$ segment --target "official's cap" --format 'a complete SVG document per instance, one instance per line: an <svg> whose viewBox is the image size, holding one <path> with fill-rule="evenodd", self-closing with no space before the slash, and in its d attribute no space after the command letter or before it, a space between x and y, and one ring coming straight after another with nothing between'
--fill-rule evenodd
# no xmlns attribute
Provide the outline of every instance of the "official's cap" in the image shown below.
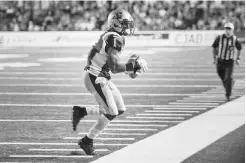
<svg viewBox="0 0 246 163"><path fill-rule="evenodd" d="M229 22L225 24L224 27L225 28L232 28L230 29L234 30L234 25L231 23Z"/></svg>

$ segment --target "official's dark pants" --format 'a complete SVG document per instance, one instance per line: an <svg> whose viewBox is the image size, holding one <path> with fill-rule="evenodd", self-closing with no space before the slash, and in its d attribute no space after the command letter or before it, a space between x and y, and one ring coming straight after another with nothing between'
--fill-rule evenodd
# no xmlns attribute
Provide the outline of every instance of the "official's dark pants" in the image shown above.
<svg viewBox="0 0 246 163"><path fill-rule="evenodd" d="M233 80L233 75L234 61L232 60L224 60L218 59L217 66L217 72L220 78L221 79L226 92L225 96L231 96Z"/></svg>

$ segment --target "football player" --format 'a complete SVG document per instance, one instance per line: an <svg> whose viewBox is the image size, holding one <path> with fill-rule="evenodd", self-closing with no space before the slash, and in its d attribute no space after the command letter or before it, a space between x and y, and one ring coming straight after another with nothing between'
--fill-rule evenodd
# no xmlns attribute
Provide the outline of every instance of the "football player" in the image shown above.
<svg viewBox="0 0 246 163"><path fill-rule="evenodd" d="M124 63L120 62L120 55L124 49L125 41L124 36L133 35L135 30L132 16L126 10L120 9L116 9L109 14L108 19L108 30L101 35L97 43L93 46L88 55L87 64L85 68L84 84L88 91L93 94L94 97L99 105L99 107L88 107L74 106L72 110L72 118L73 130L76 131L76 128L79 122L84 116L89 115L100 115L97 121L91 128L86 136L79 140L78 145L84 150L87 155L94 155L93 139L97 137L116 116L123 114L126 109L123 99L120 93L115 84L111 82L111 78L110 71L114 74L115 73L120 73L124 72L127 73L134 74L138 71L144 72L148 70L147 62L139 57L131 58L131 62Z"/></svg>

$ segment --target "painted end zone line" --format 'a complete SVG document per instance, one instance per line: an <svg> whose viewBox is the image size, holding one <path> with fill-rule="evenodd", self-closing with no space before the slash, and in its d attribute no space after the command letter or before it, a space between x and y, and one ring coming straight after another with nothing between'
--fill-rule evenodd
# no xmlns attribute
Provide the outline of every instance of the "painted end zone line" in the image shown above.
<svg viewBox="0 0 246 163"><path fill-rule="evenodd" d="M93 161L93 163L98 163L113 162L118 159L118 163L133 163L137 162L146 163L153 162L153 157L156 163L161 163L165 162L170 163L177 163L181 162L192 155L219 139L225 135L233 131L237 128L241 126L245 123L245 107L245 96L238 99L227 103L205 113L197 116L175 126L166 130L130 145L120 150L103 157L102 157L97 160ZM145 148L148 147L148 150Z"/></svg>

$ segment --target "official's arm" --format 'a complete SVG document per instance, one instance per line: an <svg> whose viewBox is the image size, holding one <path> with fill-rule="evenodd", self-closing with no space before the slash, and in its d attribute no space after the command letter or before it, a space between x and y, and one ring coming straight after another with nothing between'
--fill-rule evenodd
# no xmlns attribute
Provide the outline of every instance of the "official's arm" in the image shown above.
<svg viewBox="0 0 246 163"><path fill-rule="evenodd" d="M212 45L213 49L212 50L213 55L213 59L216 59L218 54L219 40L220 36L217 36L215 40Z"/></svg>
<svg viewBox="0 0 246 163"><path fill-rule="evenodd" d="M240 60L240 58L242 46L238 39L236 39L236 41L235 45L237 49L237 58L235 59Z"/></svg>

